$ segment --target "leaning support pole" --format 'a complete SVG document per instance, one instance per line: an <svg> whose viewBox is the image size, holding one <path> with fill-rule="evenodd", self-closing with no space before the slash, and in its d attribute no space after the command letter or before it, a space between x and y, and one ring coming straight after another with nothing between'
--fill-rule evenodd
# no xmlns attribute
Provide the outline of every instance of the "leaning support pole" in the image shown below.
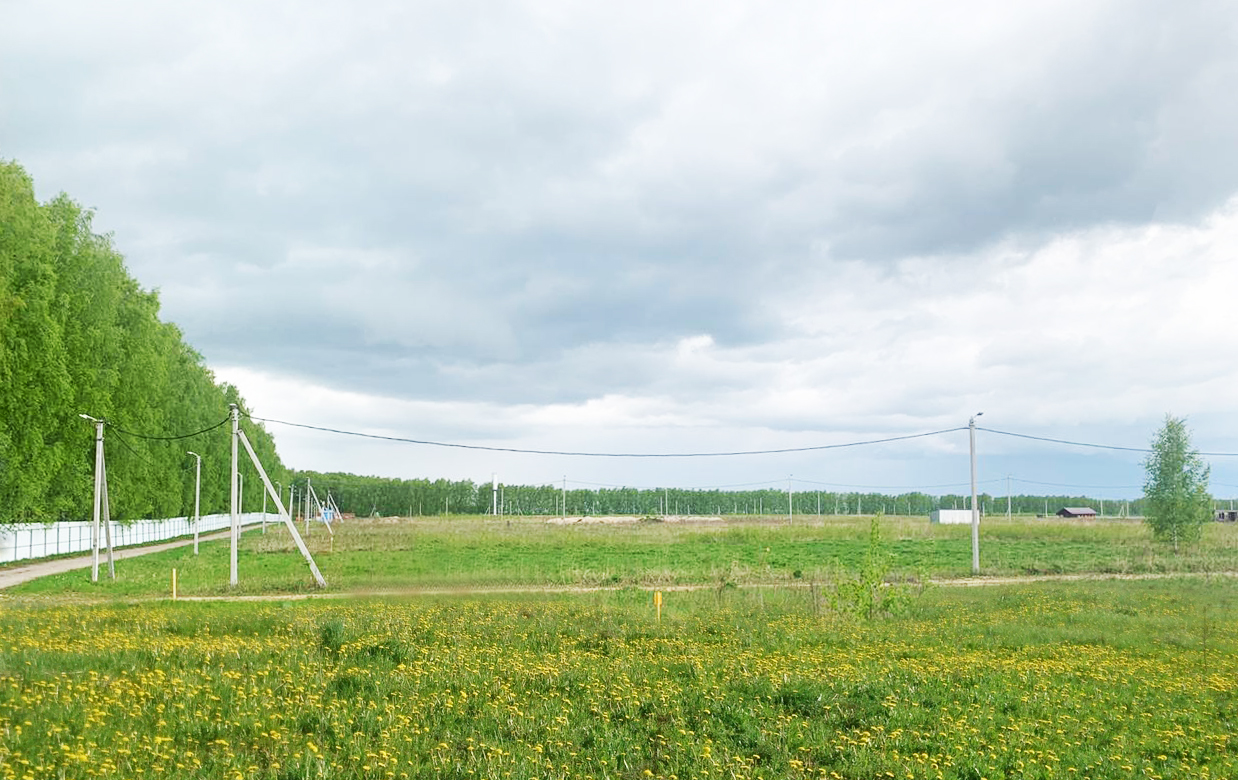
<svg viewBox="0 0 1238 780"><path fill-rule="evenodd" d="M92 543L92 559L91 582L98 582L100 518L103 484L103 433L104 421L87 418L94 421L96 426L95 479L93 502Z"/></svg>
<svg viewBox="0 0 1238 780"><path fill-rule="evenodd" d="M116 579L113 553L112 536L110 530L110 509L107 476L106 471L106 461L103 457L102 504L102 520L107 548L107 558L109 575L112 580Z"/></svg>
<svg viewBox="0 0 1238 780"><path fill-rule="evenodd" d="M327 583L321 574L289 514L283 505L260 461L256 455L243 430L238 429L239 438L260 476L266 489L268 495L273 498L282 519L285 523L302 555L306 560L319 587L326 587Z"/></svg>
<svg viewBox="0 0 1238 780"><path fill-rule="evenodd" d="M332 516L337 522L341 516L341 513L339 508L333 497L329 493L328 498L328 504L332 511ZM333 537L334 534L331 523L327 521L327 527Z"/></svg>
<svg viewBox="0 0 1238 780"><path fill-rule="evenodd" d="M324 524L332 537L334 534L331 524L326 518L327 512L324 510L333 503L329 493L328 494L328 503L325 504L321 501L312 487L307 485L309 492L309 500L308 504L309 508L306 515L306 528L308 529L310 524L309 521L316 507L318 516ZM338 517L338 510L336 510L337 515Z"/></svg>

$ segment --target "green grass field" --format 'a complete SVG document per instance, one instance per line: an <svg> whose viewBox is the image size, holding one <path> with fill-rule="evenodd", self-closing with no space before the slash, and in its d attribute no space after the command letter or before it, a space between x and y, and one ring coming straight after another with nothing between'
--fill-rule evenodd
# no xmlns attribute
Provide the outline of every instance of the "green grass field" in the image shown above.
<svg viewBox="0 0 1238 780"><path fill-rule="evenodd" d="M868 778L1225 778L1238 776L1238 584L1228 578L1064 583L929 590L905 616L865 622L817 611L803 590L671 592L659 623L646 592L632 590L579 595L252 603L119 602L103 605L8 605L0 622L0 778L106 777L317 778L429 777L558 778L675 778L797 777Z"/></svg>
<svg viewBox="0 0 1238 780"><path fill-rule="evenodd" d="M730 523L555 526L532 520L506 522L477 518L353 521L339 525L333 541L321 525L311 531L307 542L332 592L434 588L471 588L513 586L599 587L802 583L828 581L839 568L857 568L868 546L868 517L802 518L790 526L782 518ZM1238 570L1238 526L1210 523L1203 542L1178 554L1151 540L1145 526L1135 521L1076 521L996 518L985 521L981 541L983 574L1005 576L1070 573L1212 572ZM7 591L12 594L65 593L134 596L169 592L171 568L177 568L182 595L229 594L227 543L211 542L195 558L190 547L118 562L118 580L91 584L82 570L40 579ZM950 578L971 575L970 527L934 526L922 518L892 517L881 519L882 534L891 557L892 574L901 579ZM308 570L283 526L271 526L265 536L255 529L242 535L239 593L316 591Z"/></svg>
<svg viewBox="0 0 1238 780"><path fill-rule="evenodd" d="M246 533L241 558L242 594L266 593L272 601L167 601L170 568L181 571L182 593L227 594L227 543L206 543L196 561L189 547L117 563L119 581L91 584L82 570L29 583L0 595L0 780L82 777L263 778L786 778L1238 778L1238 579L1207 572L1235 570L1235 528L1211 525L1202 544L1178 556L1151 541L1136 523L988 522L983 541L985 573L1072 572L1194 572L1155 580L1040 581L975 588L934 586L915 590L899 612L866 620L831 608L828 579L860 566L869 544L867 519L831 518L825 522L563 527L479 519L346 523L331 544L320 529L309 540L332 591L489 588L502 585L607 587L571 593L480 594L293 600L312 580L283 531ZM966 575L970 564L969 529L889 517L881 522L893 578ZM648 589L686 584L706 586L694 591L667 591L660 621Z"/></svg>

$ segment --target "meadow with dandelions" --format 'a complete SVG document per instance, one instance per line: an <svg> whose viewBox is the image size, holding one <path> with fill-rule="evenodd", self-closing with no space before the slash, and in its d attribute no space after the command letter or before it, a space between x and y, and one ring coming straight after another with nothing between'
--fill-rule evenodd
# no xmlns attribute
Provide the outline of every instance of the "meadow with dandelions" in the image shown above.
<svg viewBox="0 0 1238 780"><path fill-rule="evenodd" d="M725 587L688 593L668 592L660 621L646 591L634 589L574 595L384 600L57 603L38 598L8 598L0 612L0 779L50 778L769 778L1238 778L1238 584L1228 576L1143 581L1042 583L980 588L929 588L896 613L865 619L824 606L804 589Z"/></svg>

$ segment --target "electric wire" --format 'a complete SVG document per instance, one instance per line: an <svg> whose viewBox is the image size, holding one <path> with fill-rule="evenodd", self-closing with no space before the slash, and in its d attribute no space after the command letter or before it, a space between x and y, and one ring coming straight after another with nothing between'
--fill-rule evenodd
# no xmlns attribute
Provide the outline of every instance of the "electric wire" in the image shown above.
<svg viewBox="0 0 1238 780"><path fill-rule="evenodd" d="M358 432L246 415L254 421L270 423L310 430L357 437L427 446L523 454L582 457L619 458L690 458L765 455L829 450L880 444L934 436L965 430L963 427L878 439L801 447L760 450L678 453L625 453L545 450L441 442Z"/></svg>
<svg viewBox="0 0 1238 780"><path fill-rule="evenodd" d="M875 439L803 447L732 451L669 453L628 453L548 450L453 443L374 434L259 417L242 412L250 420L340 435L425 446L521 454L580 457L617 458L693 458L768 455L831 450L874 445L931 437L966 430L962 427ZM145 434L129 431L110 422L104 421L117 435L115 439L141 461L153 467L153 463L124 440L123 436L146 440L173 442L200 436L223 427L232 419L230 415L215 424L191 433L170 436ZM1003 436L1063 445L1126 452L1150 453L1151 449L1083 442L1013 432L978 426L977 430ZM870 490L924 490L964 487L971 483L950 483L930 485L872 485L825 482L791 477L792 483ZM1138 489L1139 485L1087 485L1039 481L1010 477L1012 481L1035 485L1084 489ZM674 488L678 490L710 490L779 485L782 479L689 488ZM667 486L648 487L617 485L568 480L574 484L605 488L628 488L640 490L663 489ZM1219 457L1238 457L1235 452L1196 452L1200 456ZM991 484L1001 482L1004 477L982 481L977 484ZM1238 487L1215 483L1218 487Z"/></svg>
<svg viewBox="0 0 1238 780"><path fill-rule="evenodd" d="M159 468L156 464L136 450L135 448L125 441L124 436L120 435L114 435L104 440L111 440L119 442L125 448L135 457L139 460L152 468ZM119 433L115 431L113 433Z"/></svg>
<svg viewBox="0 0 1238 780"><path fill-rule="evenodd" d="M1013 482L1044 486L1092 489L1138 489L1144 487L1140 485L1086 485L1038 481L1019 478L1013 476L1009 479Z"/></svg>
<svg viewBox="0 0 1238 780"><path fill-rule="evenodd" d="M1016 438L1082 447L1107 450L1146 453L1154 452L1151 448L1141 448L1102 444L1073 441L1004 431L977 426L976 430ZM1211 457L1238 457L1238 452L1201 452L1197 451L1193 454Z"/></svg>
<svg viewBox="0 0 1238 780"><path fill-rule="evenodd" d="M211 426L195 432L187 434L171 436L150 435L137 433L125 430L112 423L105 421L107 425L115 431L135 438L159 441L176 441L190 438L208 433L217 429L228 423L232 417L228 416L218 423Z"/></svg>
<svg viewBox="0 0 1238 780"><path fill-rule="evenodd" d="M859 488L877 490L917 490L956 487L969 487L971 482L964 482L929 485L871 485L824 482L804 479L794 478L793 482L833 487ZM977 485L994 483L1004 481L1004 477L995 479L981 480L976 483Z"/></svg>

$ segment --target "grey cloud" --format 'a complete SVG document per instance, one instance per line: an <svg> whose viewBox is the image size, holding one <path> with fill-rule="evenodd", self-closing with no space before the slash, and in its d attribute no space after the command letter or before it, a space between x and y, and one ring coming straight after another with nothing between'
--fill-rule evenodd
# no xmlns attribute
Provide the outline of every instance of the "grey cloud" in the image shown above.
<svg viewBox="0 0 1238 780"><path fill-rule="evenodd" d="M841 18L813 3L780 11L738 6L728 15L707 7L552 10L515 5L379 5L363 18L341 4L314 4L292 12L219 4L153 11L154 21L93 20L125 49L90 40L86 27L27 20L25 32L44 36L39 47L0 35L41 79L17 78L14 60L0 54L0 92L7 103L1 148L99 210L141 282L164 289L165 311L210 360L302 375L339 387L399 396L521 403L578 401L608 392L710 394L760 381L761 371L732 376L659 369L665 350L680 338L708 333L721 348L765 350L764 366L789 357L782 299L829 290L840 258L890 265L907 256L961 255L1010 236L1030 240L1103 223L1194 218L1238 190L1235 103L1226 99L1238 73L1235 15L1225 4L1197 2L1177 5L1171 19L1154 3L1048 7L1061 18L1012 31L978 5L951 6L922 19L915 8ZM842 324L813 348L845 352L848 340L887 345L930 320ZM943 382L916 413L946 414ZM782 426L816 419L788 412ZM985 24L1003 47L985 44Z"/></svg>

